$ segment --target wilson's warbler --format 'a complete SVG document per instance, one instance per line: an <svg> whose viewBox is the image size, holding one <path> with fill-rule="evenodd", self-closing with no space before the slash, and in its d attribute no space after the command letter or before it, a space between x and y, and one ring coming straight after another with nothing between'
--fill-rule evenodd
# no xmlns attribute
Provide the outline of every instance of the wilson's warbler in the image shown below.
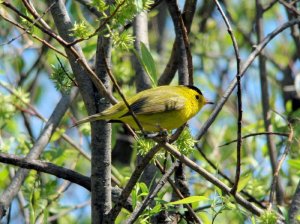
<svg viewBox="0 0 300 224"><path fill-rule="evenodd" d="M142 91L127 99L127 101L144 129L144 131L151 132L156 132L164 130L170 130L175 129L181 126L197 113L205 104L213 104L206 100L199 89L193 86L161 86ZM137 130L139 129L128 109L123 101L121 101L100 113L87 117L77 122L75 126L79 125L86 122L90 122L98 120L117 121L129 124L132 127Z"/></svg>

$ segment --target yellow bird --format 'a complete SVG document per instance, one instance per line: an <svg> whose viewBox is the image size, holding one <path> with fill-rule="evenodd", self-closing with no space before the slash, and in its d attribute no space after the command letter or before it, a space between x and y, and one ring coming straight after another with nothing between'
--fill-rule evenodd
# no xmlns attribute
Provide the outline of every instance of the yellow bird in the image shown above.
<svg viewBox="0 0 300 224"><path fill-rule="evenodd" d="M211 104L213 103L205 99L201 91L196 86L185 86L182 85L178 86L161 86L142 91L127 99L127 101L145 131L150 132L158 132L164 130L172 130L178 128L199 112L200 109L206 104ZM134 129L139 130L137 125L127 107L123 101L121 101L100 113L94 114L79 121L73 126L76 126L86 122L90 122L100 120L104 120L114 122L116 121L125 123L129 125Z"/></svg>

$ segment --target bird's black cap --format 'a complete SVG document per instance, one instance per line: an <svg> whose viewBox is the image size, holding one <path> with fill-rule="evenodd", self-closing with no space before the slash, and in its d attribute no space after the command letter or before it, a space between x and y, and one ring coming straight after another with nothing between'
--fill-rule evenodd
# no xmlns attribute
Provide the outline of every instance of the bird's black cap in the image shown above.
<svg viewBox="0 0 300 224"><path fill-rule="evenodd" d="M203 96L202 92L196 87L191 85L187 85L185 86L191 89L192 89L198 93Z"/></svg>

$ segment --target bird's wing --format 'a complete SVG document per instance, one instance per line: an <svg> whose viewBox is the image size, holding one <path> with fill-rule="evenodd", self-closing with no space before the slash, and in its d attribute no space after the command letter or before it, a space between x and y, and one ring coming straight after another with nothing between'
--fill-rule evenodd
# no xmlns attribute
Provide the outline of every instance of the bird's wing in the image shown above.
<svg viewBox="0 0 300 224"><path fill-rule="evenodd" d="M142 97L133 102L130 106L134 113L138 115L142 115L158 113L168 111L180 110L184 107L186 99L185 98L175 94L167 98L166 97L166 96L162 94L163 95L149 96ZM130 112L128 112L121 117L124 117L130 115Z"/></svg>

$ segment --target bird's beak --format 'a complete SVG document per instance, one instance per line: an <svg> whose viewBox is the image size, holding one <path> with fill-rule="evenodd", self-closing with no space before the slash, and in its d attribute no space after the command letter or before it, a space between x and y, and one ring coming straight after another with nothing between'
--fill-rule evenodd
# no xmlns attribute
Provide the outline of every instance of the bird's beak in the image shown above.
<svg viewBox="0 0 300 224"><path fill-rule="evenodd" d="M205 104L213 104L215 103L207 99L205 99Z"/></svg>

